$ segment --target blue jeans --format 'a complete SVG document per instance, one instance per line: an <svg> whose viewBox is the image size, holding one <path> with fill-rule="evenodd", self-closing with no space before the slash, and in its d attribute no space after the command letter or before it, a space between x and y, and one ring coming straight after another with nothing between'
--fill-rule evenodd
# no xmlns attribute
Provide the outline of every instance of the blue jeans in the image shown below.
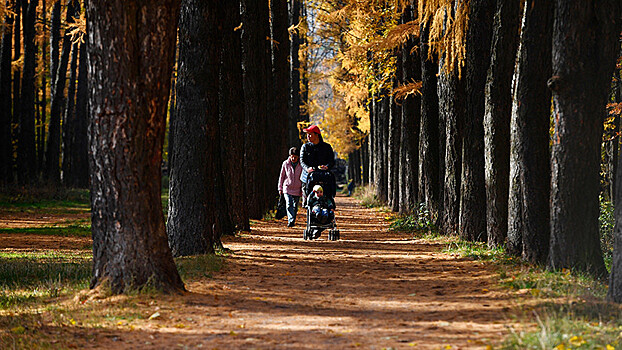
<svg viewBox="0 0 622 350"><path fill-rule="evenodd" d="M286 208L288 220L288 224L290 224L295 223L298 206L298 202L300 198L300 196L295 196L285 193Z"/></svg>

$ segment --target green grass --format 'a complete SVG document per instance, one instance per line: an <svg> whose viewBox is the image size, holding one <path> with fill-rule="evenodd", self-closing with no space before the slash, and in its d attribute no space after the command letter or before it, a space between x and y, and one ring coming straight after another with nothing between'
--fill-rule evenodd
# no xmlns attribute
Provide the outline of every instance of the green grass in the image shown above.
<svg viewBox="0 0 622 350"><path fill-rule="evenodd" d="M91 269L92 261L90 253L84 253L57 251L48 251L46 252L0 252L0 309L8 309L26 303L41 301L45 298L55 297L88 287L91 277Z"/></svg>
<svg viewBox="0 0 622 350"><path fill-rule="evenodd" d="M40 227L18 228L0 228L0 233L7 234L26 234L49 235L68 237L72 236L75 237L91 237L91 225L88 223L80 223L74 222L66 226L48 226Z"/></svg>
<svg viewBox="0 0 622 350"><path fill-rule="evenodd" d="M221 270L224 265L224 260L221 256L214 254L207 254L205 255L199 255L188 257L181 257L175 259L178 271L183 280L205 277L211 278L213 273Z"/></svg>
<svg viewBox="0 0 622 350"><path fill-rule="evenodd" d="M547 271L543 267L531 265L521 262L518 258L505 254L502 248L490 249L483 243L455 241L448 244L444 252L458 255L464 258L491 262L498 268L499 282L504 287L526 296L528 302L521 309L523 314L517 316L523 325L520 330L510 329L511 333L501 345L500 349L611 349L619 349L622 345L622 308L618 305L605 302L607 287L605 283L586 274L571 270Z"/></svg>

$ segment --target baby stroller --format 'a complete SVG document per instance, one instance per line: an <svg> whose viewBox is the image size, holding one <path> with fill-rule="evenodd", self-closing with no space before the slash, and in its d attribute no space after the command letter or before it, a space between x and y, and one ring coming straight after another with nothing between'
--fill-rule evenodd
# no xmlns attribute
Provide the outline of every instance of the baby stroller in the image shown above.
<svg viewBox="0 0 622 350"><path fill-rule="evenodd" d="M309 205L309 200L313 193L313 187L316 185L320 185L324 190L324 196L327 196L334 200L336 192L336 181L334 176L330 171L316 170L308 175L306 188L306 192L309 197L306 202L307 218L307 226L303 233L303 239L308 240L317 239L322 231L329 228L328 240L335 241L340 239L340 231L336 227L336 219L333 215L333 219L329 222L324 224L317 221L312 213L312 209Z"/></svg>

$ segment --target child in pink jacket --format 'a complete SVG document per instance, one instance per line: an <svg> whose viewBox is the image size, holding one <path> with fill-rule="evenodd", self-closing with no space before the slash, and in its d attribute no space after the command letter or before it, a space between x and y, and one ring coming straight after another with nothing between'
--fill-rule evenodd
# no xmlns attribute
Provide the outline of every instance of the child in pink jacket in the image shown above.
<svg viewBox="0 0 622 350"><path fill-rule="evenodd" d="M282 164L278 185L279 194L284 194L286 202L286 208L288 220L288 227L293 227L295 224L296 216L298 208L298 202L302 194L302 183L300 179L302 171L302 166L300 165L298 151L297 147L292 147L289 151L289 156Z"/></svg>

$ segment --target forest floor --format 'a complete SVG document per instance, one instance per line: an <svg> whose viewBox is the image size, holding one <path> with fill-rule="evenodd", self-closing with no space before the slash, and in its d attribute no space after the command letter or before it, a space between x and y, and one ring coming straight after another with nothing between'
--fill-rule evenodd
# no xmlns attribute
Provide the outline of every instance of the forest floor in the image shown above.
<svg viewBox="0 0 622 350"><path fill-rule="evenodd" d="M518 323L516 315L520 314L520 295L500 286L498 272L493 264L443 252L444 241L416 239L410 234L390 231L386 212L361 207L354 198L338 196L337 224L341 231L341 241L327 241L327 231L317 240L307 242L301 238L305 223L304 210L300 210L295 228L287 228L285 220L253 221L251 232L224 238L224 246L230 250L220 270L201 277L184 280L188 291L183 295L164 296L153 293L124 296L94 297L87 291L50 300L47 305L0 313L0 348L28 348L43 344L49 348L191 349L489 349L497 346ZM0 251L50 249L73 250L87 254L90 238L11 233L0 235ZM0 214L2 227L35 225L40 220L50 223L63 221L63 213L38 218L28 213ZM2 329L2 325L12 325L12 331ZM32 336L20 339L21 332Z"/></svg>

